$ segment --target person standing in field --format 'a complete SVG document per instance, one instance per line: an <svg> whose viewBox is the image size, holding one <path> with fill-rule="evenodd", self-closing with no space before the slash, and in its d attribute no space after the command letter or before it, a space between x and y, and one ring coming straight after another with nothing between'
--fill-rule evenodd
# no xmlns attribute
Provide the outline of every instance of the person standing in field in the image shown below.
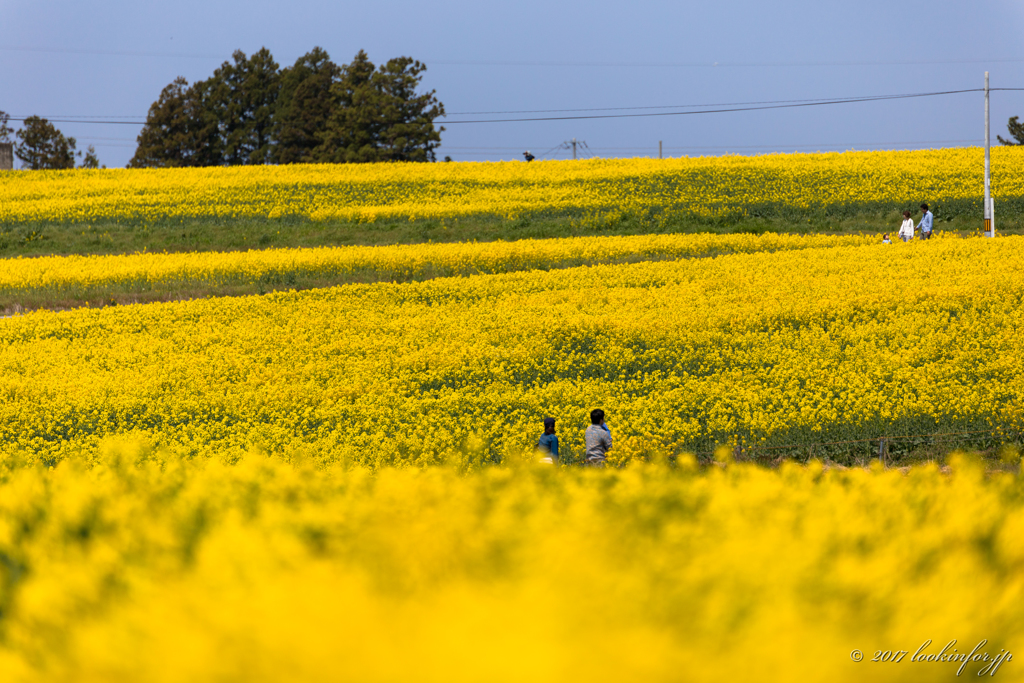
<svg viewBox="0 0 1024 683"><path fill-rule="evenodd" d="M915 231L914 221L912 220L910 211L906 210L903 213L904 219L898 234L903 242L907 242L913 239Z"/></svg>
<svg viewBox="0 0 1024 683"><path fill-rule="evenodd" d="M590 416L592 424L585 430L585 440L586 450L585 455L586 465L599 466L605 465L607 452L612 446L612 438L609 429L605 423L605 414L603 410L598 408L591 411Z"/></svg>
<svg viewBox="0 0 1024 683"><path fill-rule="evenodd" d="M559 453L558 437L555 433L555 419L551 417L545 417L543 422L544 426L544 432L537 444L537 449L542 452L541 462L554 464L558 463Z"/></svg>
<svg viewBox="0 0 1024 683"><path fill-rule="evenodd" d="M923 216L917 227L921 230L921 239L928 239L931 237L933 225L933 215L927 203L921 205Z"/></svg>

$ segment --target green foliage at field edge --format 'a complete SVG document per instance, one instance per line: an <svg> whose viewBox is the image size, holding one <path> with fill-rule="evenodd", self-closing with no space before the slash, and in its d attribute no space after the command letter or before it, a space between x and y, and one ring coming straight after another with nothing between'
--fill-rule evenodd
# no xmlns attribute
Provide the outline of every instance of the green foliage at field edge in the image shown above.
<svg viewBox="0 0 1024 683"><path fill-rule="evenodd" d="M0 257L151 252L230 251L269 248L512 240L597 235L627 235L681 233L715 233L880 234L887 231L895 236L902 218L896 208L864 207L855 211L810 211L805 213L758 211L749 214L707 219L671 212L636 212L614 211L590 215L529 216L512 219L486 216L440 220L389 220L372 223L318 222L292 217L277 219L207 219L147 221L115 221L86 224L32 222L16 224L0 224ZM970 234L982 231L982 221L964 208L935 206L936 229ZM1024 234L1024 220L1011 214L996 219L999 233Z"/></svg>

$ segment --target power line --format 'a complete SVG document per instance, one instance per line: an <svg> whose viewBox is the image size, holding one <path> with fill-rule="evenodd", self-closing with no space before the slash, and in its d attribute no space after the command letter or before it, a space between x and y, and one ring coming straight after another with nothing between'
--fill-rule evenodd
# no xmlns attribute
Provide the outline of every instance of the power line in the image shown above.
<svg viewBox="0 0 1024 683"><path fill-rule="evenodd" d="M607 111L699 107L709 106L726 108L689 111L655 112L649 113L592 115L581 116L445 121L444 124L521 122L542 121L648 117L689 115L752 111L894 100L951 95L983 91L983 89L973 88L969 89L893 95L842 97L827 99L783 100L726 104L666 106L552 110L533 110L527 113L590 111ZM110 120L112 119L143 118L139 116L110 116L103 120L99 117L82 115L70 117L40 117L55 123L98 124L111 125L143 125L141 121ZM990 91L1024 91L1024 88L991 88ZM10 121L25 121L28 117L17 117L11 116ZM517 112L490 112L496 114ZM748 104L758 106L738 106Z"/></svg>
<svg viewBox="0 0 1024 683"><path fill-rule="evenodd" d="M76 136L76 140L80 141L84 140L89 141L95 140L108 141L131 142L136 142L137 138L108 137L90 136Z"/></svg>
<svg viewBox="0 0 1024 683"><path fill-rule="evenodd" d="M561 143L544 152L536 157L541 159L549 154L563 148Z"/></svg>
<svg viewBox="0 0 1024 683"><path fill-rule="evenodd" d="M140 126L145 124L145 121L127 121L105 120L66 119L58 118L40 117L52 123L96 124L113 125L129 125ZM9 120L23 122L32 117L15 117L11 116Z"/></svg>
<svg viewBox="0 0 1024 683"><path fill-rule="evenodd" d="M609 111L668 109L680 109L706 107L735 107L753 105L768 105L798 103L835 102L881 97L882 96L853 96L849 97L820 98L802 99L721 103L712 103L685 105L670 105L648 106L590 108L574 109L521 110L499 111L460 112L447 113L449 116L542 113Z"/></svg>
<svg viewBox="0 0 1024 683"><path fill-rule="evenodd" d="M935 60L857 61L809 62L710 62L706 61L694 62L636 62L632 63L614 62L569 62L547 61L504 61L492 60L482 61L460 60L425 60L425 63L450 66L506 66L529 67L594 67L601 68L612 67L635 68L741 68L762 67L767 68L790 67L882 66L914 66L1003 63L1024 63L1024 59L1012 58L999 59Z"/></svg>
<svg viewBox="0 0 1024 683"><path fill-rule="evenodd" d="M912 141L900 141L841 143L782 143L770 145L757 145L739 146L735 145L719 146L664 146L665 150L688 149L727 149L750 148L781 148L818 146L823 147L832 147L850 145L887 145L976 143L982 142L982 138L971 138L973 139ZM514 147L492 146L452 146L444 145L438 149L451 150L498 151L518 151L530 147L530 145L523 145ZM637 146L592 147L591 150L605 151L656 150L656 146L641 145Z"/></svg>
<svg viewBox="0 0 1024 683"><path fill-rule="evenodd" d="M44 118L48 120L73 119L137 119L139 123L145 123L146 116L134 115L68 115L34 115L40 118ZM24 115L12 116L12 120L23 120L29 117Z"/></svg>
<svg viewBox="0 0 1024 683"><path fill-rule="evenodd" d="M467 123L494 123L600 119L674 116L720 113L795 108L829 105L895 100L952 95L976 92L980 92L984 89L974 88L969 89L923 93L838 99L786 104L686 111L661 112L630 114L609 114L578 116L522 118L508 119L485 119L454 121L445 121L445 125L451 125ZM1024 90L1024 88L1003 88L999 90Z"/></svg>
<svg viewBox="0 0 1024 683"><path fill-rule="evenodd" d="M224 55L204 54L170 53L143 51L128 51L68 48L53 48L22 46L0 46L0 51L11 52L22 52L52 54L87 55L96 56L120 56L191 59L225 59Z"/></svg>
<svg viewBox="0 0 1024 683"><path fill-rule="evenodd" d="M718 150L743 149L778 149L801 148L829 147L863 146L886 145L914 145L982 143L983 139L978 138L974 139L920 141L886 142L832 143L823 143L762 145L730 146L699 146L665 147L665 149L672 150L699 149ZM615 149L613 148L594 148L598 149ZM651 147L641 149L657 149Z"/></svg>
<svg viewBox="0 0 1024 683"><path fill-rule="evenodd" d="M530 145L513 147L485 147L449 146L445 145L443 149L452 150L501 150L520 151Z"/></svg>
<svg viewBox="0 0 1024 683"><path fill-rule="evenodd" d="M739 108L734 106L729 108L678 112L665 112L630 114L615 114L559 117L545 117L510 119L465 120L461 121L444 121L445 125L467 123L490 123L593 119L626 118L684 115L762 110L879 101L957 94L981 91L975 88L962 90L926 93L883 96L871 96L825 100L811 100L788 104L777 104ZM68 119L55 119L49 119L53 123L114 124L141 125L137 122L131 121ZM28 117L11 117L11 121L24 121Z"/></svg>
<svg viewBox="0 0 1024 683"><path fill-rule="evenodd" d="M771 99L749 102L716 102L705 104L661 104L654 106L597 106L591 109L563 110L523 110L503 112L453 112L446 116L480 116L494 114L558 114L564 112L621 112L643 110L675 110L694 109L700 106L744 106L752 104L788 104L798 102L827 102L858 101L864 99L876 99L884 95L859 95L852 97L818 97L810 99ZM914 95L898 95L909 97L945 93L922 93ZM1001 90L1018 90L1022 88L997 88ZM971 92L967 90L959 90L955 92Z"/></svg>
<svg viewBox="0 0 1024 683"><path fill-rule="evenodd" d="M818 98L806 99L718 103L712 103L681 105L669 105L587 108L532 110L485 111L463 112L449 112L447 116L489 115L506 114L551 113L576 112L610 111L648 110L659 109L680 109L706 107L728 107L752 105L815 102L838 100L860 99L861 95L856 97ZM49 115L41 117L51 120L55 120L63 118L86 119L145 119L146 117L137 115L127 116L114 115L108 116L76 115ZM23 120L23 118L16 118L13 120Z"/></svg>
<svg viewBox="0 0 1024 683"><path fill-rule="evenodd" d="M955 147L974 146L984 144L982 139L970 140L926 141L906 142L803 144L752 145L697 146L683 146L663 147L665 151L700 153L742 152L746 153L773 152L785 153L795 151L856 151L871 147L877 148L884 147L913 148L917 146L947 145ZM596 158L603 152L627 152L643 157L645 152L654 154L658 147L639 146L637 147L597 147L589 148L589 156L583 158ZM458 157L480 157L494 159L514 159L519 155L498 151L494 152L482 151L454 151L450 148L441 147L441 151L449 152ZM556 151L566 151L561 145Z"/></svg>

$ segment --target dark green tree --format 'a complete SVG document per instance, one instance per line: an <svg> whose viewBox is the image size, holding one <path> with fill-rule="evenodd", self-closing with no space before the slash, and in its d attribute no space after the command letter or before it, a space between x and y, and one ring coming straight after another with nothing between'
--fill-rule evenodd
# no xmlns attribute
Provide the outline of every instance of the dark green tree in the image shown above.
<svg viewBox="0 0 1024 683"><path fill-rule="evenodd" d="M89 145L85 154L78 168L87 169L94 169L105 168L105 166L101 166L97 155L93 145Z"/></svg>
<svg viewBox="0 0 1024 683"><path fill-rule="evenodd" d="M15 130L9 127L10 116L5 112L0 109L0 143L12 143L11 133L12 135Z"/></svg>
<svg viewBox="0 0 1024 683"><path fill-rule="evenodd" d="M320 138L337 106L332 88L341 75L341 69L331 61L328 53L318 46L300 58L291 66L282 71L275 113L274 140L272 159L275 163L283 164L308 162L313 160L314 150L322 143Z"/></svg>
<svg viewBox="0 0 1024 683"><path fill-rule="evenodd" d="M23 167L31 170L54 169L69 169L75 167L76 141L74 137L66 137L47 120L37 116L29 116L23 123L23 128L17 132L18 143L14 149L15 154L23 163Z"/></svg>
<svg viewBox="0 0 1024 683"><path fill-rule="evenodd" d="M188 91L185 103L185 115L187 122L188 138L191 154L189 166L216 166L225 164L222 127L217 101L218 82L214 77L193 84Z"/></svg>
<svg viewBox="0 0 1024 683"><path fill-rule="evenodd" d="M215 72L210 86L212 101L220 126L223 143L224 160L228 165L257 164L268 163L271 159L271 133L273 126L273 116L280 84L279 66L265 47L248 58L240 49L233 53L233 62L225 62Z"/></svg>
<svg viewBox="0 0 1024 683"><path fill-rule="evenodd" d="M339 163L364 160L374 154L374 143L379 133L380 123L377 113L374 108L379 101L372 80L376 68L361 49L351 63L343 66L340 80L331 88L337 105L320 137L322 142L313 156L317 161Z"/></svg>
<svg viewBox="0 0 1024 683"><path fill-rule="evenodd" d="M384 97L384 107L381 113L383 123L378 145L380 161L412 161L419 162L436 160L435 150L440 144L443 127L434 128L433 120L445 115L443 104L436 99L434 90L420 95L416 92L427 66L408 57L400 57L389 61L374 75L374 80Z"/></svg>
<svg viewBox="0 0 1024 683"><path fill-rule="evenodd" d="M189 87L186 78L179 77L162 91L160 97L150 108L145 125L138 138L138 147L128 167L160 167L213 166L223 164L223 143L221 136L219 116L213 94L218 83L213 79L198 82Z"/></svg>
<svg viewBox="0 0 1024 683"><path fill-rule="evenodd" d="M444 115L444 106L436 99L434 90L423 94L416 93L426 66L408 57L395 58L376 69L364 51L360 51L352 62L342 68L342 76L333 89L338 105L322 136L322 144L313 156L318 160L329 162L433 161L443 127L434 128L433 120Z"/></svg>
<svg viewBox="0 0 1024 683"><path fill-rule="evenodd" d="M1009 133L1015 140L1008 140L997 135L997 140L1003 145L1024 145L1024 124L1019 123L1018 116L1012 116L1008 122L1008 129Z"/></svg>
<svg viewBox="0 0 1024 683"><path fill-rule="evenodd" d="M138 146L128 167L172 167L191 166L194 153L194 143L190 132L189 89L187 80L179 76L161 92L157 101L152 104L147 115L147 120L137 139Z"/></svg>
<svg viewBox="0 0 1024 683"><path fill-rule="evenodd" d="M216 70L212 77L189 86L185 78L179 78L165 88L150 109L130 166L197 166L316 162L433 161L443 128L435 128L432 121L445 114L433 91L417 94L425 65L406 57L394 59L377 69L361 50L351 64L338 68L322 48L315 48L282 72L265 47L249 57L239 50Z"/></svg>

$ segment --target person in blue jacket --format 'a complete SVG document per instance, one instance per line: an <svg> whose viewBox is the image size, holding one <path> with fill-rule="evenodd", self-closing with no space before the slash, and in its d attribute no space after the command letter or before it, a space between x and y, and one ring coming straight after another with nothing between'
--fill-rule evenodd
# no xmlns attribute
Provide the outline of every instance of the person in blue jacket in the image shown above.
<svg viewBox="0 0 1024 683"><path fill-rule="evenodd" d="M554 464L558 462L559 452L558 438L555 432L555 419L551 417L544 417L544 433L540 438L536 447L542 452L542 457L541 462Z"/></svg>
<svg viewBox="0 0 1024 683"><path fill-rule="evenodd" d="M923 215L917 227L921 230L921 239L925 240L930 238L932 234L933 224L933 215L927 203L921 205Z"/></svg>

